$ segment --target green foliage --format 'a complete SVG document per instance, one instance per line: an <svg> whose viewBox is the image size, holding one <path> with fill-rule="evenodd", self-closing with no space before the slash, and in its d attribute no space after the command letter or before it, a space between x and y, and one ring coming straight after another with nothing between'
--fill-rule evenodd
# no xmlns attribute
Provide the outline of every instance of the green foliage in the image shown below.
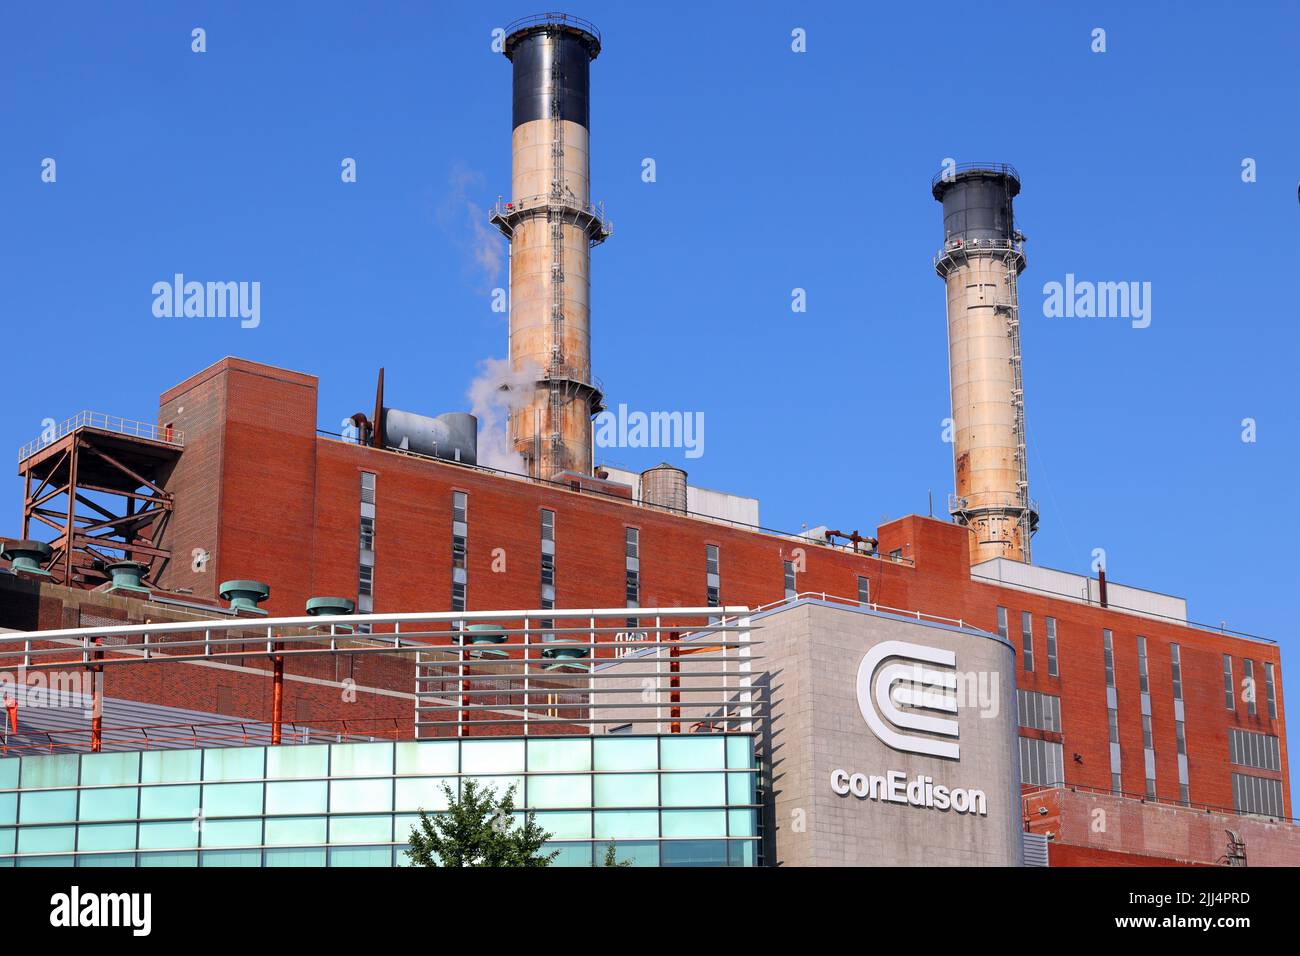
<svg viewBox="0 0 1300 956"><path fill-rule="evenodd" d="M543 854L542 847L552 835L536 824L534 814L529 810L521 823L514 819L515 807L513 785L498 801L490 788L481 787L471 778L462 782L462 795L459 799L448 785L442 784L450 806L446 812L431 816L421 809L419 825L412 828L409 840L409 855L413 865L428 867L546 867L558 854L558 850Z"/></svg>
<svg viewBox="0 0 1300 956"><path fill-rule="evenodd" d="M615 843L611 842L606 845L604 857L601 865L605 867L628 867L632 866L632 860L620 860L617 855Z"/></svg>

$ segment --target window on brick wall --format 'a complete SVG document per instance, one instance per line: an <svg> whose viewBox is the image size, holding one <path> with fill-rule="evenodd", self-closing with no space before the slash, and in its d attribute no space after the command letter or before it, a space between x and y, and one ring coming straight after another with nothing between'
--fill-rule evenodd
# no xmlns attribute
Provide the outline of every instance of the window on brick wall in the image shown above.
<svg viewBox="0 0 1300 956"><path fill-rule="evenodd" d="M720 605L720 550L718 545L707 544L705 548L706 594L706 607L716 607Z"/></svg>
<svg viewBox="0 0 1300 956"><path fill-rule="evenodd" d="M1048 675L1054 677L1059 676L1057 641L1057 620L1052 617L1046 617L1045 623Z"/></svg>
<svg viewBox="0 0 1300 956"><path fill-rule="evenodd" d="M1017 689L1019 726L1054 732L1061 733L1060 698L1054 695L1045 694L1021 689Z"/></svg>
<svg viewBox="0 0 1300 956"><path fill-rule="evenodd" d="M859 604L867 607L870 603L870 584L869 579L865 576L858 576L857 581L857 595Z"/></svg>
<svg viewBox="0 0 1300 956"><path fill-rule="evenodd" d="M1149 693L1149 677L1147 651L1147 642L1146 638L1142 636L1137 636L1138 660L1139 684L1140 693Z"/></svg>
<svg viewBox="0 0 1300 956"><path fill-rule="evenodd" d="M797 595L797 583L796 574L793 561L783 561L784 593L787 600L794 599Z"/></svg>
<svg viewBox="0 0 1300 956"><path fill-rule="evenodd" d="M1230 762L1243 766L1280 772L1280 744L1277 736L1229 728L1229 752Z"/></svg>
<svg viewBox="0 0 1300 956"><path fill-rule="evenodd" d="M1032 616L1030 612L1024 611L1021 616L1022 646L1023 669L1027 672L1034 672L1034 655L1032 633Z"/></svg>
<svg viewBox="0 0 1300 956"><path fill-rule="evenodd" d="M1008 617L1007 608L998 606L996 609L996 621L997 633L1006 640L1009 636L1008 627Z"/></svg>
<svg viewBox="0 0 1300 956"><path fill-rule="evenodd" d="M1243 697L1247 705L1247 712L1249 716L1256 716L1257 712L1256 703L1256 690L1254 672L1254 662L1250 659L1243 659L1244 672L1243 685Z"/></svg>
<svg viewBox="0 0 1300 956"><path fill-rule="evenodd" d="M1240 812L1275 817L1282 817L1282 784L1280 780L1233 772L1232 777L1234 808Z"/></svg>
<svg viewBox="0 0 1300 956"><path fill-rule="evenodd" d="M1270 719L1277 719L1277 709L1274 664L1271 662L1264 662L1266 694L1267 712Z"/></svg>
<svg viewBox="0 0 1300 956"><path fill-rule="evenodd" d="M1222 654L1225 703L1226 709L1230 711L1235 710L1235 693L1232 660L1229 654Z"/></svg>

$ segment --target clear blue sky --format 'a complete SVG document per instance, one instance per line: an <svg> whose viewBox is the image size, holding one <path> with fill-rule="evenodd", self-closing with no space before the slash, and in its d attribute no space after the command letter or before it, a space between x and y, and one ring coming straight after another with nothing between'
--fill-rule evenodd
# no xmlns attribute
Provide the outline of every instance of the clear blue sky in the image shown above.
<svg viewBox="0 0 1300 956"><path fill-rule="evenodd" d="M942 284L930 266L943 232L928 182L945 157L1015 163L1025 184L1017 209L1030 260L1021 285L1031 487L1043 510L1036 562L1084 573L1094 547L1106 548L1112 579L1189 597L1193 618L1271 636L1284 643L1286 689L1300 687L1300 656L1291 639L1296 585L1297 347L1296 238L1300 228L1296 47L1300 16L1290 3L1004 4L984 5L585 3L570 10L599 24L606 48L592 69L593 198L605 200L617 234L593 255L594 364L614 403L705 413L705 457L685 463L694 482L761 498L765 525L874 528L882 517L942 508L953 477L939 422L949 414ZM491 30L537 8L503 3L64 3L6 4L0 16L0 302L8 358L0 446L11 450L83 407L149 420L162 390L228 353L318 374L323 428L372 403L376 368L386 366L391 404L430 414L460 408L480 360L505 354L505 318L490 311L489 289L506 281L483 274L467 204L484 207L509 187L510 65L490 48ZM1152 282L1152 326L1138 331L1121 320L1043 318L1041 285L1069 273L1088 280ZM260 281L262 324L153 317L151 285L179 271L198 279ZM6 531L17 531L21 487L10 479ZM656 463L661 451L618 453L635 467ZM341 158L358 160L358 183L340 183ZM208 53L190 52L192 27L206 28ZM40 182L42 158L56 158L58 183ZM792 288L807 289L807 313L791 313ZM1090 52L1092 28L1107 30L1107 53ZM807 53L790 51L793 28L807 30ZM1257 160L1258 182L1241 182L1243 158ZM641 182L643 158L656 159L657 183ZM1242 418L1257 420L1257 442L1242 442Z"/></svg>

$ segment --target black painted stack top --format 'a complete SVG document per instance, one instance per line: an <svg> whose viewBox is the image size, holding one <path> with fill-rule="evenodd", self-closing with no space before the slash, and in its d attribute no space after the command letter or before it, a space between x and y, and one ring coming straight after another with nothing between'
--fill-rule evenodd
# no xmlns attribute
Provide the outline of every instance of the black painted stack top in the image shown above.
<svg viewBox="0 0 1300 956"><path fill-rule="evenodd" d="M932 184L932 195L943 204L945 245L960 240L964 245L974 240L1012 241L1015 237L1013 199L1020 191L1020 178L1011 166L974 164L959 167L947 177L941 173Z"/></svg>
<svg viewBox="0 0 1300 956"><path fill-rule="evenodd" d="M527 122L552 117L552 90L558 88L560 118L589 128L589 67L600 51L600 36L591 24L561 15L543 15L510 25L503 52L513 63L513 129Z"/></svg>

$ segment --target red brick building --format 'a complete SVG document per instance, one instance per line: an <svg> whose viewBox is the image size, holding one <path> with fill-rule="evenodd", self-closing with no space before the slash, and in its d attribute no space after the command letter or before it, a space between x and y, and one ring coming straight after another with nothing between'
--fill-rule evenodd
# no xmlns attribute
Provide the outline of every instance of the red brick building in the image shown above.
<svg viewBox="0 0 1300 956"><path fill-rule="evenodd" d="M1273 642L1217 632L1189 624L1181 601L1111 584L1105 607L1094 580L1024 566L970 565L966 527L912 515L882 525L874 552L644 505L632 500L373 447L318 433L315 377L227 357L161 395L158 423L184 435L184 450L165 482L173 504L165 542L171 556L153 582L159 591L215 601L219 581L251 578L271 585L265 609L274 615L298 615L311 596L342 595L378 612L629 606L633 593L639 606L767 605L796 592L815 592L954 619L1006 635L1019 651L1022 763L1027 787L1058 784L1104 793L1118 791L1153 803L1242 810L1280 818L1291 814L1279 650ZM630 570L629 530L635 531L635 581ZM186 706L213 710L213 700L193 699ZM1149 846L1132 853L1160 856Z"/></svg>

